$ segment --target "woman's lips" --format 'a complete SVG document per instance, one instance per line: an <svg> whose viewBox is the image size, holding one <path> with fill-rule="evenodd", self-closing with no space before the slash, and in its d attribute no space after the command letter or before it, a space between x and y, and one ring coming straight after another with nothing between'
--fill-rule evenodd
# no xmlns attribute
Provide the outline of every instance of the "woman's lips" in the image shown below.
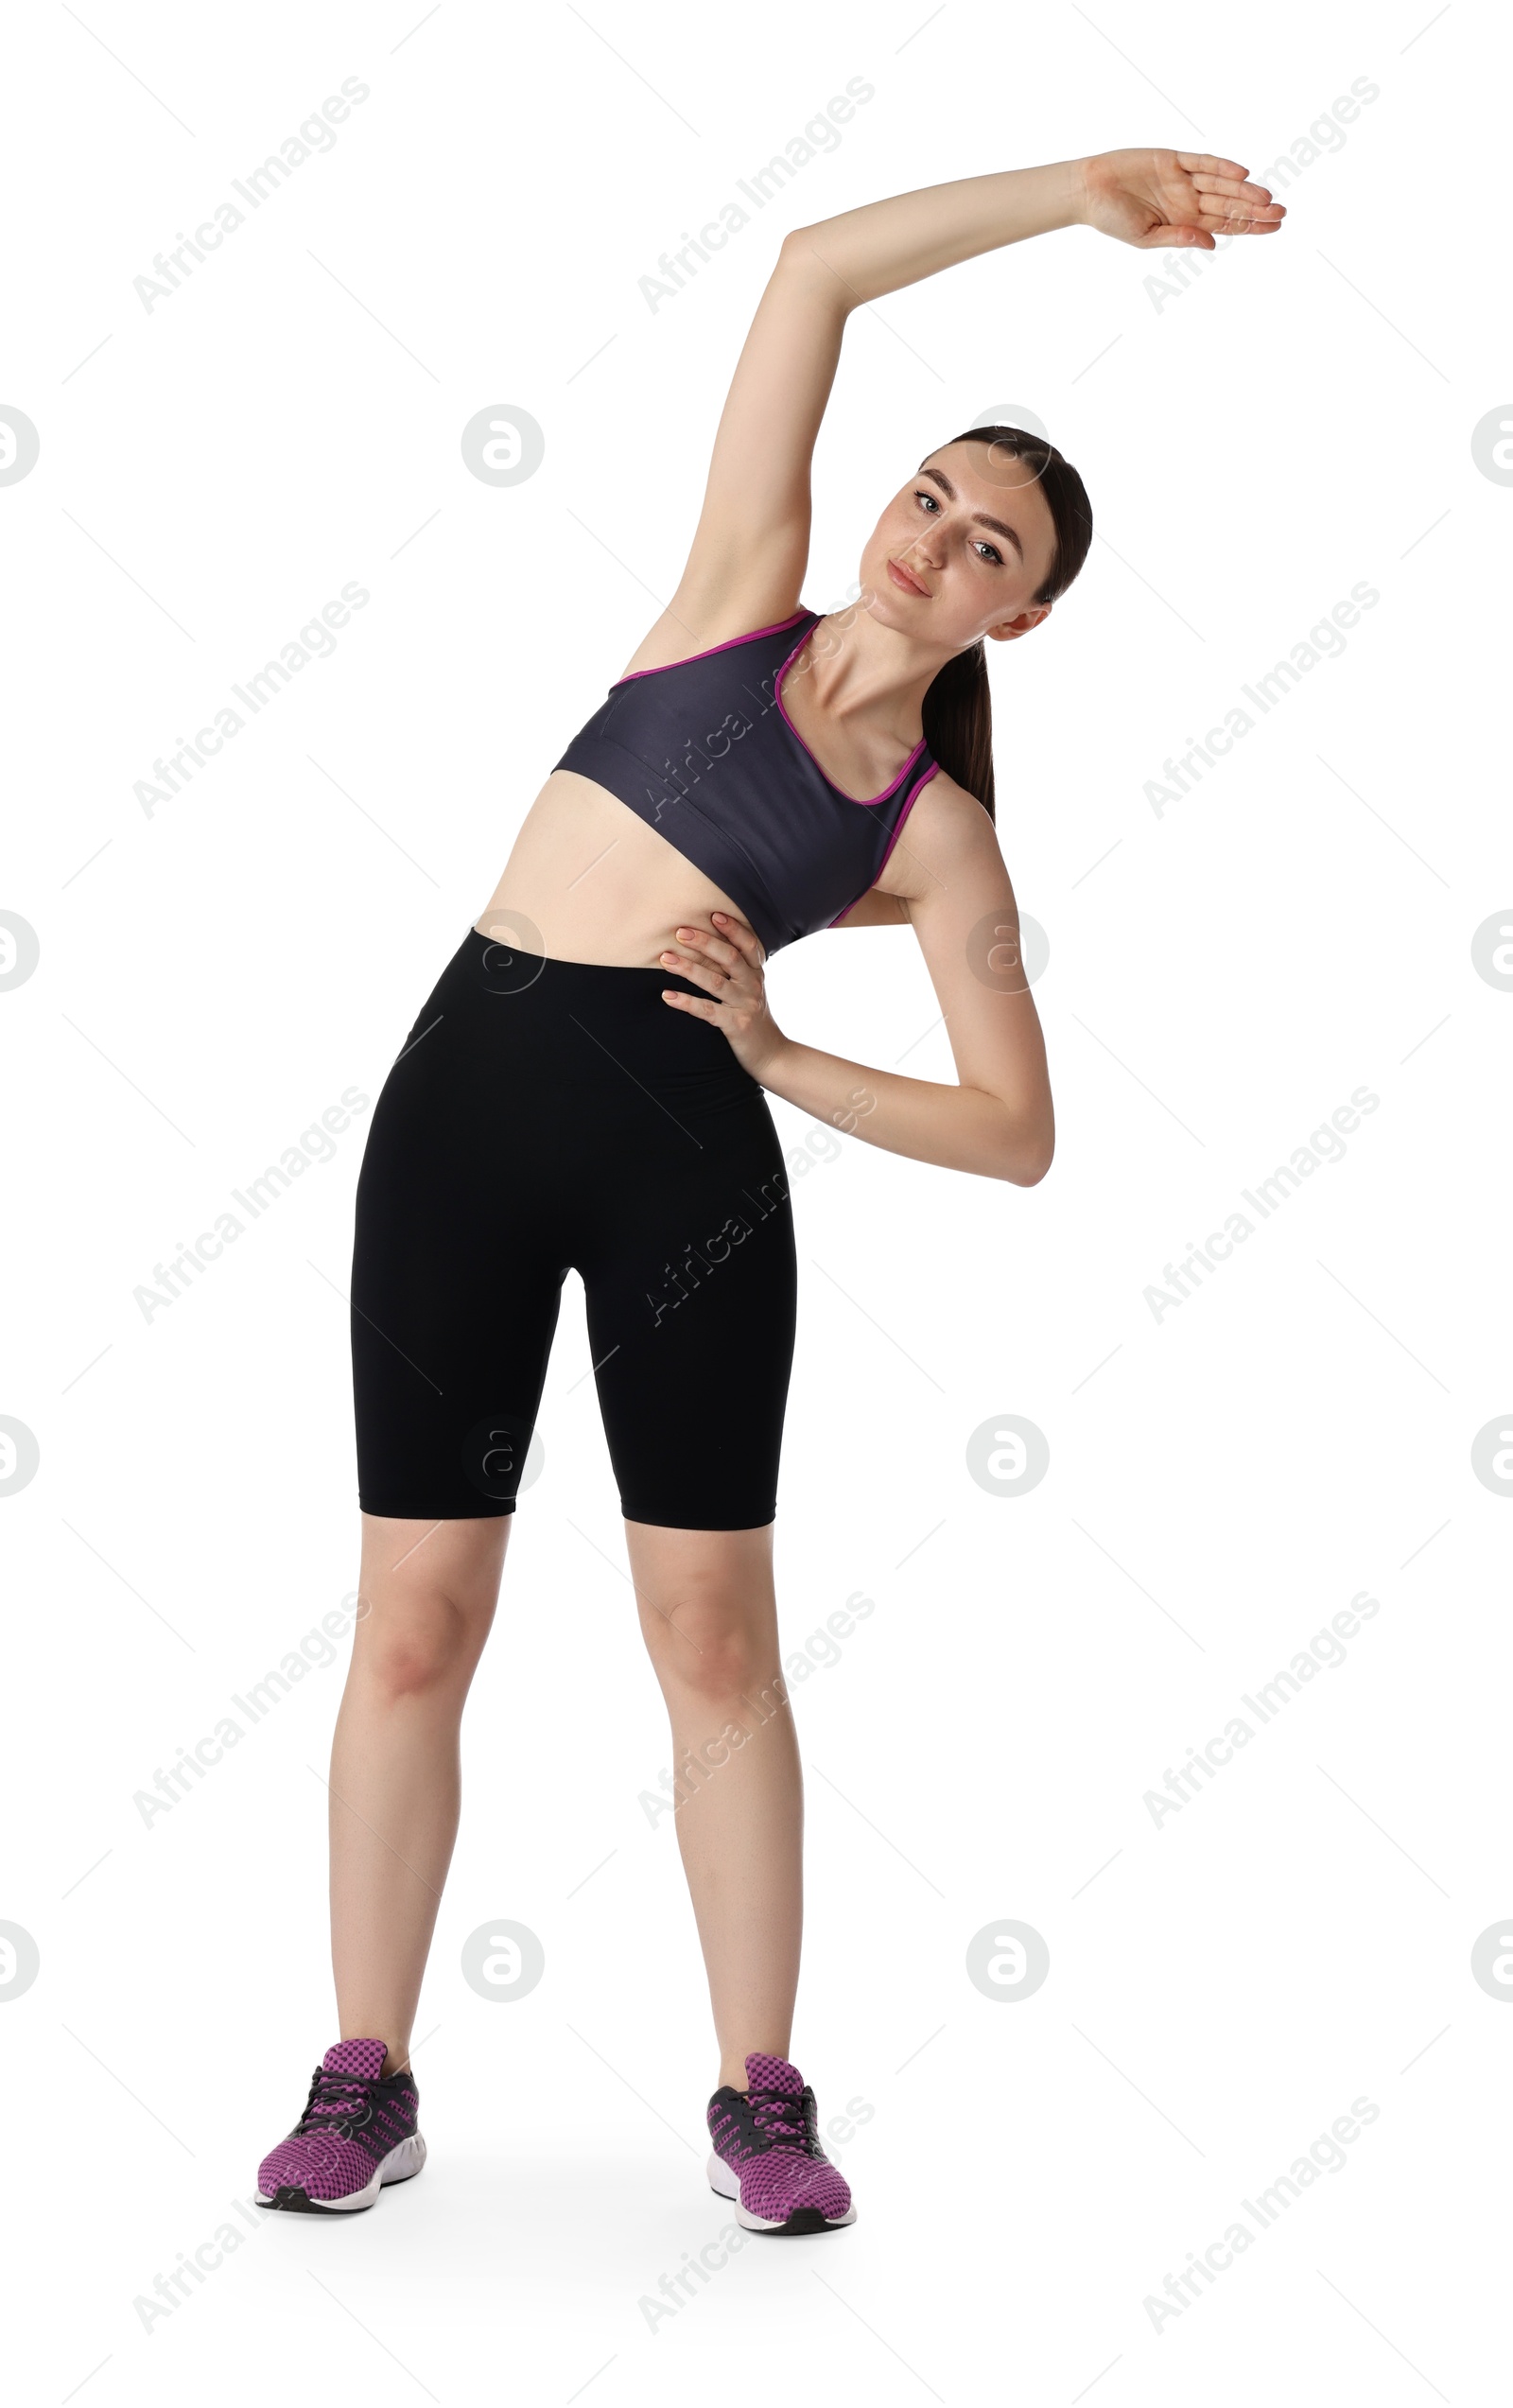
<svg viewBox="0 0 1513 2408"><path fill-rule="evenodd" d="M925 598L930 598L928 589L924 586L897 563L890 558L887 563L890 575L902 589Z"/></svg>

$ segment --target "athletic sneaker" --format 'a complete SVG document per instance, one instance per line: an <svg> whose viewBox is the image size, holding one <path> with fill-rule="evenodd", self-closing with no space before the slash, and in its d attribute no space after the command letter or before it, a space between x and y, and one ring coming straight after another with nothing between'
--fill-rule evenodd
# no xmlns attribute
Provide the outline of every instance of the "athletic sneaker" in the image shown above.
<svg viewBox="0 0 1513 2408"><path fill-rule="evenodd" d="M737 2221L748 2230L787 2234L815 2233L853 2223L856 2215L848 2185L828 2159L818 2137L815 2095L791 2062L755 2051L746 2057L747 2093L723 2085L711 2098L706 2117L714 2148L706 2169L714 2191L736 2202Z"/></svg>
<svg viewBox="0 0 1513 2408"><path fill-rule="evenodd" d="M415 2176L426 2161L426 2146L417 2128L418 2093L408 2068L382 2078L386 2044L380 2039L356 2038L333 2045L313 2075L306 2104L295 2128L262 2161L257 2183L258 2204L273 2209L325 2213L366 2209L375 2204L382 2187Z"/></svg>

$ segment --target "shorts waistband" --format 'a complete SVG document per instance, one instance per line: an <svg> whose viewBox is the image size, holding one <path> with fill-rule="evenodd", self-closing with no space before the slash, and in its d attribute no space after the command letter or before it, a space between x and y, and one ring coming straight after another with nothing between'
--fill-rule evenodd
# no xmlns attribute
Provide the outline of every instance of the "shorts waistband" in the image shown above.
<svg viewBox="0 0 1513 2408"><path fill-rule="evenodd" d="M669 986L700 995L704 991L680 974L656 965L646 967L579 962L530 951L505 938L487 937L471 926L461 949L485 985L496 980L498 991L516 991L544 979L565 992L575 986L584 988L600 985L608 998L621 982L636 982L658 990Z"/></svg>
<svg viewBox="0 0 1513 2408"><path fill-rule="evenodd" d="M662 968L583 963L527 951L470 928L443 973L435 1001L449 997L462 1005L470 1025L496 1032L499 1041L531 1048L543 1062L550 1056L569 1062L587 1058L592 1052L647 1080L692 1077L713 1091L759 1092L758 1083L739 1065L722 1029L701 1017L676 1010L661 999L668 989L707 1002L707 991L682 974Z"/></svg>

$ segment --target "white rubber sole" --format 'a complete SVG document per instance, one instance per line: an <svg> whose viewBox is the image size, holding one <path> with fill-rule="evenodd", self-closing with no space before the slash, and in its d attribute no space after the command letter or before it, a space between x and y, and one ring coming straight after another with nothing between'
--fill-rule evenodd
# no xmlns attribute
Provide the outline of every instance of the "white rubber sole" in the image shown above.
<svg viewBox="0 0 1513 2408"><path fill-rule="evenodd" d="M712 2190L734 2204L737 2222L743 2228L757 2232L783 2232L790 2228L794 2219L780 2220L765 2219L745 2208L739 2202L739 2176L718 2154L711 2152L707 2163L707 2175ZM814 2209L798 2209L797 2214L813 2222L797 2229L841 2228L856 2222L856 2208L854 2203L843 2217L823 2217Z"/></svg>
<svg viewBox="0 0 1513 2408"><path fill-rule="evenodd" d="M417 2132L397 2145L379 2161L368 2185L345 2196L328 2200L308 2198L308 2211L322 2213L340 2213L362 2209L374 2205L383 2187L413 2178L423 2169L427 2154L424 2138ZM274 2196L257 2192L258 2205L272 2207L275 2203Z"/></svg>

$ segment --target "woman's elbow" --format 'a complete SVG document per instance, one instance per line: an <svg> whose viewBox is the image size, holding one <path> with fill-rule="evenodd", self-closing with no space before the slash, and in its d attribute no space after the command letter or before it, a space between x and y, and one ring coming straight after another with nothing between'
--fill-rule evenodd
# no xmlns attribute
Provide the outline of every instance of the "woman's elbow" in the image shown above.
<svg viewBox="0 0 1513 2408"><path fill-rule="evenodd" d="M1005 1181L1025 1188L1035 1187L1046 1177L1052 1165L1053 1147L1047 1147L1032 1151L1019 1147L998 1175Z"/></svg>
<svg viewBox="0 0 1513 2408"><path fill-rule="evenodd" d="M819 298L844 319L860 305L860 297L827 253L830 240L825 234L825 220L789 230L782 237L773 273L790 287Z"/></svg>
<svg viewBox="0 0 1513 2408"><path fill-rule="evenodd" d="M1036 1186L1047 1175L1053 1160L1055 1141L1053 1125L1048 1124L1036 1129L1015 1128L1005 1151L1004 1166L1000 1174L1006 1181L1024 1187Z"/></svg>
<svg viewBox="0 0 1513 2408"><path fill-rule="evenodd" d="M1040 1183L1050 1170L1054 1151L1054 1123L1050 1113L1017 1108L1000 1095L988 1091L979 1091L970 1155L961 1165L1011 1184L1028 1187Z"/></svg>

